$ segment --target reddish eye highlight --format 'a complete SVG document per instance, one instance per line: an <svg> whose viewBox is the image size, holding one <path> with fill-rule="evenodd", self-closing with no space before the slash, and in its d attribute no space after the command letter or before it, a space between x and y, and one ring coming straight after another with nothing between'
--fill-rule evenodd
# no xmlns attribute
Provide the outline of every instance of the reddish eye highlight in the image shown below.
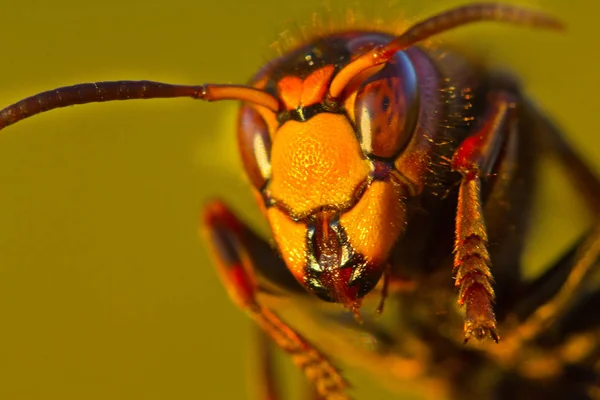
<svg viewBox="0 0 600 400"><path fill-rule="evenodd" d="M271 151L271 140L267 123L261 115L252 107L247 105L242 107L239 117L238 138L238 145L242 160L247 174L254 187L259 190L263 188L271 175L271 165L270 161Z"/></svg>
<svg viewBox="0 0 600 400"><path fill-rule="evenodd" d="M404 148L411 136L417 120L419 106L417 78L411 61L404 52L398 52L385 67L364 82L360 88L356 98L354 114L362 148L366 155L382 158L393 158Z"/></svg>

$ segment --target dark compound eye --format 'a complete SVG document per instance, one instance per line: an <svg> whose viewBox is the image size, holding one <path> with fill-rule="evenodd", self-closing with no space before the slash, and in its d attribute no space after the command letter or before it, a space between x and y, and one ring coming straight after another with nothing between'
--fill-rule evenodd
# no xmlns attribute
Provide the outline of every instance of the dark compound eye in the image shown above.
<svg viewBox="0 0 600 400"><path fill-rule="evenodd" d="M246 172L253 185L259 190L264 187L271 174L271 165L270 161L271 151L271 140L268 127L264 119L253 107L247 106L242 106L239 117L238 140L239 149Z"/></svg>
<svg viewBox="0 0 600 400"><path fill-rule="evenodd" d="M382 158L393 158L404 148L411 136L418 117L418 90L416 73L408 56L403 52L398 52L387 65L365 81L359 89L355 104L355 110L356 122L362 149L368 156Z"/></svg>

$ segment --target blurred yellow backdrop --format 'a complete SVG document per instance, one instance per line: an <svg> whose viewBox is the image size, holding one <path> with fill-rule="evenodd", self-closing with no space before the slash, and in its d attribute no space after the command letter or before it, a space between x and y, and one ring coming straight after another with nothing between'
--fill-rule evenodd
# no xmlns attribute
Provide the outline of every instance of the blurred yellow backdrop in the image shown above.
<svg viewBox="0 0 600 400"><path fill-rule="evenodd" d="M224 197L254 225L262 223L244 183L234 141L235 104L207 104L185 100L158 100L83 106L56 111L27 120L2 132L0 147L0 399L247 399L250 385L245 372L250 365L250 332L248 319L229 302L197 235L198 210L208 197ZM287 28L309 21L312 12L323 10L323 1L280 2L275 0L163 1L115 1L33 0L28 2L8 1L1 7L0 105L4 106L29 95L59 86L97 80L146 79L195 84L207 82L245 82L270 55L269 46ZM567 134L600 171L600 142L597 125L600 86L597 17L600 5L589 0L520 1L559 15L569 24L568 33L559 35L494 25L476 25L448 35L482 51L491 61L505 64L521 74L531 95L564 126ZM349 2L330 0L332 10L357 8L373 15L423 17L460 2L450 0ZM382 399L390 397L366 383L360 383L356 392L359 399ZM536 237L544 250L555 236L549 229ZM566 230L571 222L559 219L556 226Z"/></svg>

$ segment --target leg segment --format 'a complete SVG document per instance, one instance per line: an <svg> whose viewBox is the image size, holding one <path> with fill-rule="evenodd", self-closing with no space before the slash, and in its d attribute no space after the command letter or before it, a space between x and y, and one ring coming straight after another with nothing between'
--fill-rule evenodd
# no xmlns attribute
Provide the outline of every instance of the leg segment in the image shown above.
<svg viewBox="0 0 600 400"><path fill-rule="evenodd" d="M217 266L219 274L233 301L250 316L271 340L292 357L293 362L302 370L324 400L346 400L350 398L345 393L347 383L327 358L268 309L261 305L256 298L259 290L255 273L257 263L261 261L252 257L252 249L248 248L251 232L220 202L212 202L204 210L204 225ZM270 371L269 353L265 353L262 362L266 379L263 392L267 399L272 399L275 395Z"/></svg>
<svg viewBox="0 0 600 400"><path fill-rule="evenodd" d="M596 228L591 233L587 239L579 246L573 254L573 262L568 276L559 289L549 300L536 308L535 312L530 315L518 328L518 337L520 342L524 343L536 339L541 333L545 331L557 320L561 317L567 314L579 297L577 294L581 290L589 283L595 268L600 264L600 229Z"/></svg>
<svg viewBox="0 0 600 400"><path fill-rule="evenodd" d="M584 201L591 217L589 231L572 248L541 276L520 290L520 295L503 322L503 330L510 332L510 339L489 350L493 357L508 370L519 370L524 378L533 377L543 382L546 397L593 399L600 399L600 314L596 311L600 305L600 232L600 180L589 166L569 146L555 126L550 122L529 103L519 102L519 127L525 127L524 134L535 135L537 150L556 158L569 176L576 192ZM549 366L554 366L555 370L550 373Z"/></svg>
<svg viewBox="0 0 600 400"><path fill-rule="evenodd" d="M600 276L598 269L600 265L600 187L600 179L578 154L571 148L554 125L542 115L531 105L525 104L526 110L525 115L529 115L531 120L531 129L537 134L540 145L545 147L544 151L558 156L558 160L570 177L574 187L581 195L591 215L591 227L589 232L580 243L544 275L532 283L528 293L532 293L531 299L525 298L516 308L519 324L516 328L518 341L515 345L515 353L526 344L535 340L545 332L556 322L571 314L576 303L585 295L599 290L597 283ZM590 313L581 317L587 325L598 324L600 320L595 312L591 311L594 307L589 307ZM567 332L571 330L571 326L562 326L561 330ZM541 300L537 293L545 293ZM569 323L561 320L561 325Z"/></svg>
<svg viewBox="0 0 600 400"><path fill-rule="evenodd" d="M492 286L493 278L490 270L491 262L487 248L488 238L483 212L481 196L482 179L486 179L492 171L499 153L513 129L510 118L514 104L509 95L502 92L494 94L490 99L491 106L483 120L483 124L469 137L462 143L455 153L452 160L452 169L462 174L462 178L459 189L454 250L455 255L454 260L455 285L459 290L458 305L465 307L465 322L464 326L465 344L472 336L481 340L489 336L498 343L499 338L493 306L495 295Z"/></svg>
<svg viewBox="0 0 600 400"><path fill-rule="evenodd" d="M270 337L261 329L255 328L257 347L257 353L256 355L259 361L259 366L257 371L259 388L258 389L259 394L258 398L265 400L279 400L278 392L279 393L276 380L275 364L273 348L273 343Z"/></svg>

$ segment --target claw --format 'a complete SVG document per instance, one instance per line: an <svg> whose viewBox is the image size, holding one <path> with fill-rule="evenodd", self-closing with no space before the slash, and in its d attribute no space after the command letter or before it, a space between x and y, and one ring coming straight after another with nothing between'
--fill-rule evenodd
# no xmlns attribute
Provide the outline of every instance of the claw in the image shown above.
<svg viewBox="0 0 600 400"><path fill-rule="evenodd" d="M465 335L464 344L466 344L473 337L478 340L482 341L489 337L497 343L501 340L494 322L488 323L485 321L466 321L464 328Z"/></svg>

